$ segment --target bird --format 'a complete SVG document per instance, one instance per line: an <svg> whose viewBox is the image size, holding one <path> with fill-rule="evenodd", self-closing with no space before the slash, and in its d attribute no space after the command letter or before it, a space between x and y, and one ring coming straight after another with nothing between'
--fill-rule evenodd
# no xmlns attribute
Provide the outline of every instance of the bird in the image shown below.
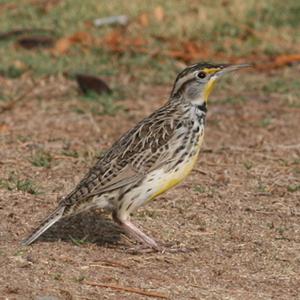
<svg viewBox="0 0 300 300"><path fill-rule="evenodd" d="M74 215L89 209L101 208L112 213L112 219L122 228L125 233L146 248L156 250L162 249L157 242L132 223L131 218L132 213L142 206L183 181L191 171L197 160L204 134L208 98L212 91L217 80L225 74L237 70L252 66L248 64L216 64L204 62L200 62L184 68L177 76L170 94L169 98L164 105L145 118L119 138L94 165L72 191L60 200L55 210L47 217L41 223L27 238L22 241L22 245L30 245L57 221L67 216Z"/></svg>

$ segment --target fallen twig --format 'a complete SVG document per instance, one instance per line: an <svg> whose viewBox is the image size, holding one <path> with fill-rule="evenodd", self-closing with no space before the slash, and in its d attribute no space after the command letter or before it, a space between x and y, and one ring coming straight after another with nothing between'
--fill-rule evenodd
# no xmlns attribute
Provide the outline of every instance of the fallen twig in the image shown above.
<svg viewBox="0 0 300 300"><path fill-rule="evenodd" d="M105 288L109 288L120 291L125 291L130 293L134 293L147 296L150 297L155 297L163 299L167 299L170 298L166 295L162 293L156 292L146 291L142 289L128 287L124 287L114 284L104 284L92 282L85 281L84 283L91 286L101 287Z"/></svg>
<svg viewBox="0 0 300 300"><path fill-rule="evenodd" d="M107 260L98 260L94 261L95 263L98 262L102 263L101 266L106 265L106 266L119 267L125 268L129 269L130 268L129 265L124 264L117 261ZM89 265L92 266L99 266L97 265Z"/></svg>
<svg viewBox="0 0 300 300"><path fill-rule="evenodd" d="M119 16L114 16L102 18L95 19L94 21L94 25L97 27L99 27L105 25L114 25L116 24L124 26L128 24L128 20L129 20L127 16L125 15L121 15Z"/></svg>
<svg viewBox="0 0 300 300"><path fill-rule="evenodd" d="M205 176L210 175L208 173L202 170L198 169L194 169L194 172L199 173L203 175L207 175Z"/></svg>

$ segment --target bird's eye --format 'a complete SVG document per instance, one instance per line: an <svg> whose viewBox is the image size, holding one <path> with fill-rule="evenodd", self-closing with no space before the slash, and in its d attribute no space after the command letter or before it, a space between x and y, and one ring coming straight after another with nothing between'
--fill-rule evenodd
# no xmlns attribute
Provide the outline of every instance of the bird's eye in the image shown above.
<svg viewBox="0 0 300 300"><path fill-rule="evenodd" d="M199 72L197 75L198 78L202 79L206 77L206 73L203 72Z"/></svg>

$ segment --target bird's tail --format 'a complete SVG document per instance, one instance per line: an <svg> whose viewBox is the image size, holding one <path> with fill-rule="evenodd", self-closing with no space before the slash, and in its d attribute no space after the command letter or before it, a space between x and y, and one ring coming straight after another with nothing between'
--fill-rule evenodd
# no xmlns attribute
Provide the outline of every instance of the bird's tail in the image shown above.
<svg viewBox="0 0 300 300"><path fill-rule="evenodd" d="M21 242L23 244L21 245L27 246L34 242L37 238L41 235L49 228L60 219L62 218L65 208L65 206L59 206L56 210L51 213L46 219L44 219L40 225L25 239Z"/></svg>

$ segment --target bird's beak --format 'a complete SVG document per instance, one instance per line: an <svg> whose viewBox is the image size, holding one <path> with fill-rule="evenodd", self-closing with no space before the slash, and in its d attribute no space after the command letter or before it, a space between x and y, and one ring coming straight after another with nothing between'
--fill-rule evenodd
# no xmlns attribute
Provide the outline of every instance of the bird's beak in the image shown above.
<svg viewBox="0 0 300 300"><path fill-rule="evenodd" d="M253 66L250 64L237 64L233 65L223 65L218 68L214 70L211 70L211 72L214 72L212 76L210 78L206 86L205 87L203 95L204 97L205 102L207 102L208 98L212 91L214 86L217 79L227 73L243 68L247 68Z"/></svg>
<svg viewBox="0 0 300 300"><path fill-rule="evenodd" d="M219 77L223 76L223 75L233 71L238 70L242 68L246 68L251 67L253 66L250 64L236 64L232 65L228 65L223 67L218 71L214 74L215 79Z"/></svg>

